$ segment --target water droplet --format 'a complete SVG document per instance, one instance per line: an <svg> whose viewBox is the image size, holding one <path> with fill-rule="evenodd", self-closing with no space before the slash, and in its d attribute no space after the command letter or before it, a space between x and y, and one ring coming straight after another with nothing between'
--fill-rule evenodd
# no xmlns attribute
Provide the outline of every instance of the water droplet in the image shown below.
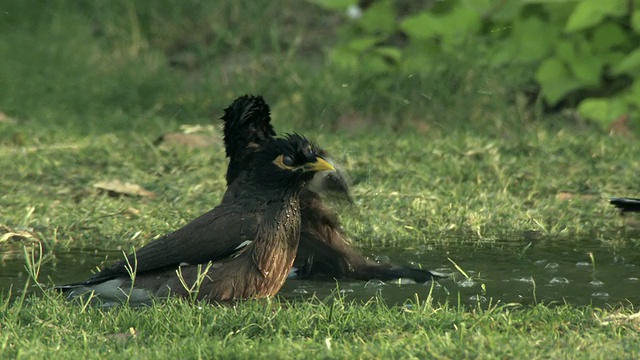
<svg viewBox="0 0 640 360"><path fill-rule="evenodd" d="M589 285L596 287L600 287L604 285L604 283L602 281L598 280L591 280L593 281L589 282Z"/></svg>
<svg viewBox="0 0 640 360"><path fill-rule="evenodd" d="M570 282L567 278L563 277L555 277L550 280L550 284L567 284Z"/></svg>
<svg viewBox="0 0 640 360"><path fill-rule="evenodd" d="M484 303L485 302L487 301L486 297L485 297L481 295L474 295L469 298L471 301Z"/></svg>
<svg viewBox="0 0 640 360"><path fill-rule="evenodd" d="M545 269L557 269L559 266L559 264L557 263L549 263L545 265Z"/></svg>
<svg viewBox="0 0 640 360"><path fill-rule="evenodd" d="M629 281L639 281L640 279L636 277L630 277L626 279Z"/></svg>
<svg viewBox="0 0 640 360"><path fill-rule="evenodd" d="M465 288L472 287L476 285L476 282L469 278L465 278L464 280L457 282L458 286Z"/></svg>
<svg viewBox="0 0 640 360"><path fill-rule="evenodd" d="M387 284L383 281L375 279L367 281L364 286L365 288L380 287L384 286Z"/></svg>
<svg viewBox="0 0 640 360"><path fill-rule="evenodd" d="M434 290L435 289L442 288L442 286L439 282L431 280L430 280L423 283L423 286L430 287L433 285Z"/></svg>
<svg viewBox="0 0 640 360"><path fill-rule="evenodd" d="M309 292L305 289L301 288L298 288L293 290L293 293L300 294L306 294Z"/></svg>
<svg viewBox="0 0 640 360"><path fill-rule="evenodd" d="M516 279L515 280L515 281L527 283L533 284L534 282L534 281L533 277L524 277Z"/></svg>
<svg viewBox="0 0 640 360"><path fill-rule="evenodd" d="M593 297L605 298L609 297L609 294L607 292L595 292L590 295Z"/></svg>

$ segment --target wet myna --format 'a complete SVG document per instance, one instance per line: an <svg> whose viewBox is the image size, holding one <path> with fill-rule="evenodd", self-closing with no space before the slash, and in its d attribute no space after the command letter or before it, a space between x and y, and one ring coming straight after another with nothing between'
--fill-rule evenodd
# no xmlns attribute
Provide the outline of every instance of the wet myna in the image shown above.
<svg viewBox="0 0 640 360"><path fill-rule="evenodd" d="M640 212L640 198L611 198L610 203L623 212Z"/></svg>
<svg viewBox="0 0 640 360"><path fill-rule="evenodd" d="M92 291L100 298L111 300L126 300L141 302L171 295L216 301L272 296L278 292L290 272L297 250L300 234L300 214L299 195L306 183L319 171L331 171L335 168L319 155L319 150L310 142L297 134L280 138L269 138L245 160L242 172L235 178L234 197L225 196L220 205L192 221L183 227L148 244L121 261L99 272L84 282L58 287L72 297Z"/></svg>
<svg viewBox="0 0 640 360"><path fill-rule="evenodd" d="M339 167L337 172L320 172L315 175L313 180L301 191L300 198L302 225L298 252L294 263L295 275L300 278L351 279L368 280L372 279L389 280L400 278L410 278L417 282L424 282L436 277L429 271L385 263L379 264L366 258L353 248L350 240L341 227L337 214L324 205L319 193L330 191L338 193L350 200L349 188ZM240 187L237 181L245 171L250 170L250 162L253 152L258 151L276 134L271 124L270 109L261 96L253 96L245 95L235 100L224 112L222 119L224 123L224 140L229 163L226 177L228 189L224 197L233 198L239 192L235 189ZM327 153L321 149L317 149L323 157L328 158Z"/></svg>

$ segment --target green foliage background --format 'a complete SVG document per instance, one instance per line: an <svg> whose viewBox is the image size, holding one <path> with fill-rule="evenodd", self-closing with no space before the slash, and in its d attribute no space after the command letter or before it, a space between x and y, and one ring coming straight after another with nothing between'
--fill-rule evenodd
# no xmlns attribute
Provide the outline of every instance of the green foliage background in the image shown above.
<svg viewBox="0 0 640 360"><path fill-rule="evenodd" d="M373 2L357 19L345 22L340 32L339 41L331 51L331 61L338 68L376 78L376 84L381 87L391 86L395 78L455 71L456 63L472 60L476 66L494 72L507 67L519 67L524 77L507 79L512 86L540 95L548 108L576 108L580 116L607 125L624 114L638 120L640 112L640 0L577 1L530 0L526 1L476 0L458 0L415 2L382 0ZM317 0L316 3L325 8L341 12L357 2L350 0Z"/></svg>

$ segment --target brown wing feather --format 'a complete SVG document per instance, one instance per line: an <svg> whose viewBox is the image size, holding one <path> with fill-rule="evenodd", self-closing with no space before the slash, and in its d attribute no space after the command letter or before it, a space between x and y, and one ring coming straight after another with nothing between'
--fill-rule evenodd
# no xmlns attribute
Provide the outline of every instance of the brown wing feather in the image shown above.
<svg viewBox="0 0 640 360"><path fill-rule="evenodd" d="M254 213L248 213L237 205L227 205L223 203L219 206L195 219L183 227L151 242L128 256L127 260L123 260L101 271L86 281L85 285L99 283L120 276L128 275L127 269L128 263L135 267L138 274L161 269L167 267L175 267L182 263L195 264L201 264L226 258L231 255L242 242L255 239L260 218Z"/></svg>

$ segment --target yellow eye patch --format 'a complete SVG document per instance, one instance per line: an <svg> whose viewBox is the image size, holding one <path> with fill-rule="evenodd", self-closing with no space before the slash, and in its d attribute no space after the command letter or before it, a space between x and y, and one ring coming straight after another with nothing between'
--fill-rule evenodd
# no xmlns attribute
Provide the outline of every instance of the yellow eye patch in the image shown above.
<svg viewBox="0 0 640 360"><path fill-rule="evenodd" d="M284 156L286 155L280 155L273 161L273 165L274 164L280 168L286 170L292 170L292 171L296 169L295 167L284 164Z"/></svg>

